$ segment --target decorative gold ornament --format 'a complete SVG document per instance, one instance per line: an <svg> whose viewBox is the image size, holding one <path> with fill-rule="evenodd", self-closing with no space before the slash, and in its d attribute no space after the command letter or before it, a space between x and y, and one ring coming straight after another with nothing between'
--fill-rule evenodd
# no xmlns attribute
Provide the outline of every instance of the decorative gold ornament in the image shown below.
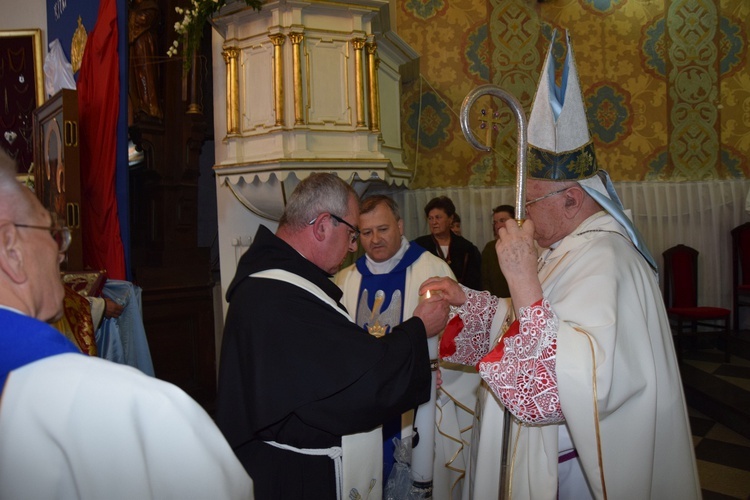
<svg viewBox="0 0 750 500"><path fill-rule="evenodd" d="M70 51L71 55L72 72L75 73L80 69L87 39L88 36L85 28L82 24L82 19L80 15L78 18L78 26L75 31L72 38Z"/></svg>
<svg viewBox="0 0 750 500"><path fill-rule="evenodd" d="M374 325L369 325L367 328L369 333L373 336L378 338L384 336L386 333L387 327L380 324L377 320Z"/></svg>
<svg viewBox="0 0 750 500"><path fill-rule="evenodd" d="M227 47L221 52L226 65L226 92L227 136L239 135L239 122L240 118L239 105L239 77L238 62L239 50L234 47Z"/></svg>
<svg viewBox="0 0 750 500"><path fill-rule="evenodd" d="M352 41L352 45L354 49L355 61L355 83L356 111L357 115L356 122L356 127L363 127L366 125L365 118L364 88L363 57L363 50L367 39L355 38Z"/></svg>
<svg viewBox="0 0 750 500"><path fill-rule="evenodd" d="M377 57L377 46L375 42L369 42L365 44L368 58L368 81L369 85L368 89L369 99L369 122L371 131L376 132L380 132L380 111L378 81L378 70L379 60Z"/></svg>
<svg viewBox="0 0 750 500"><path fill-rule="evenodd" d="M285 35L277 33L268 35L274 47L274 58L273 62L274 74L275 113L275 125L280 126L284 125L284 87L283 83L284 77L283 71L284 67L283 62L283 46L286 38Z"/></svg>
<svg viewBox="0 0 750 500"><path fill-rule="evenodd" d="M294 86L293 90L294 96L295 125L300 125L304 124L303 107L302 78L301 49L301 45L304 38L304 34L300 32L293 32L289 34L289 38L293 45L293 76Z"/></svg>

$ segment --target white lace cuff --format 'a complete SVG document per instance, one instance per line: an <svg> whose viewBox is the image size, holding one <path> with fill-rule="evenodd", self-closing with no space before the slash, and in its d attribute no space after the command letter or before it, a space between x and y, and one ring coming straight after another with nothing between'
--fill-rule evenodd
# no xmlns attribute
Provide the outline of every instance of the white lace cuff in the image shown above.
<svg viewBox="0 0 750 500"><path fill-rule="evenodd" d="M497 310L499 300L488 292L472 290L461 285L467 299L462 306L451 308L451 317L458 316L463 323L463 328L453 339L455 346L455 353L445 357L446 361L474 366L489 352L490 348L491 327L493 318Z"/></svg>
<svg viewBox="0 0 750 500"><path fill-rule="evenodd" d="M530 424L546 424L563 422L564 418L560 405L556 376L556 345L558 326L558 320L547 300L542 300L541 304L522 308L518 332L503 337L498 358L496 350L479 364L480 374L506 407L522 422Z"/></svg>

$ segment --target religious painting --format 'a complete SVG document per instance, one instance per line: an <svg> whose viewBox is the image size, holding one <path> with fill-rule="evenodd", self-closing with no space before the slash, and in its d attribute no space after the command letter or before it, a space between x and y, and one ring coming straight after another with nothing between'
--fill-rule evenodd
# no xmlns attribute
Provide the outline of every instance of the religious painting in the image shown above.
<svg viewBox="0 0 750 500"><path fill-rule="evenodd" d="M0 30L0 144L17 162L19 174L28 173L33 161L33 118L32 113L44 100L42 41L41 30Z"/></svg>
<svg viewBox="0 0 750 500"><path fill-rule="evenodd" d="M80 158L78 116L78 95L76 90L62 89L33 111L34 128L33 133L33 145L35 162L34 179L35 191L38 198L47 209L56 214L58 220L62 221L71 229L72 241L66 255L66 259L61 265L61 269L77 271L83 269L80 207L81 201Z"/></svg>

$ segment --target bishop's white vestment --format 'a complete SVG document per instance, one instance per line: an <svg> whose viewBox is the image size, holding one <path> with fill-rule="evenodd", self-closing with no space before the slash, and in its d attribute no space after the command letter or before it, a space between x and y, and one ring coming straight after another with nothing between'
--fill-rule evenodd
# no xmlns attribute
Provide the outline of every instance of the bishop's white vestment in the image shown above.
<svg viewBox="0 0 750 500"><path fill-rule="evenodd" d="M592 215L552 250L545 250L539 260L539 276L543 290L543 302L523 310L520 322L514 323L496 346L489 339L508 326L512 313L510 300L492 298L487 292L469 292L467 302L457 311L465 326L452 338L447 331L441 340L441 357L479 366L481 376L501 401L525 422L514 419L511 429L511 497L517 499L555 499L558 495L558 461L563 450L558 438L566 427L592 495L597 499L693 499L701 496L686 406L668 320L656 276L619 225L606 211ZM498 419L496 433L502 430L502 419ZM491 425L485 417L484 427Z"/></svg>

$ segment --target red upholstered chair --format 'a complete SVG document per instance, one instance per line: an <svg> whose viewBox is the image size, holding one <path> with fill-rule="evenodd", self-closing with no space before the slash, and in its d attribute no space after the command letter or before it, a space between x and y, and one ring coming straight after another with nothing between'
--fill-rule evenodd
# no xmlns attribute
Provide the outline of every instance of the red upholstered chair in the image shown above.
<svg viewBox="0 0 750 500"><path fill-rule="evenodd" d="M698 306L697 300L698 294L698 251L685 245L680 244L670 248L663 252L664 264L664 300L676 340L677 361L681 361L682 353L682 338L686 336L717 336L723 339L726 351L725 358L728 363L730 358L729 331L731 311L725 308Z"/></svg>
<svg viewBox="0 0 750 500"><path fill-rule="evenodd" d="M740 323L739 318L739 307L750 307L750 221L735 228L731 232L732 238L733 260L733 328L735 331L739 330Z"/></svg>

